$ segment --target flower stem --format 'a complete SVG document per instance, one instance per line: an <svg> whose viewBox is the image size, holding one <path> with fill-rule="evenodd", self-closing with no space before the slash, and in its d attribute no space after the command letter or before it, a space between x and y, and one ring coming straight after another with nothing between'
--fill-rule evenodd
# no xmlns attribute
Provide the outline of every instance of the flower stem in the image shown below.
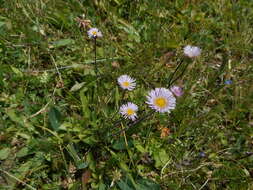
<svg viewBox="0 0 253 190"><path fill-rule="evenodd" d="M174 72L170 75L168 83L170 85L167 87L170 87L172 83L173 82L171 82L175 74L181 66L183 62L182 60L177 66Z"/></svg>
<svg viewBox="0 0 253 190"><path fill-rule="evenodd" d="M96 46L97 46L96 38L94 38L94 57L95 71L97 77L98 71L97 62L96 58L97 60L96 56L97 58L97 52L96 54L97 50Z"/></svg>

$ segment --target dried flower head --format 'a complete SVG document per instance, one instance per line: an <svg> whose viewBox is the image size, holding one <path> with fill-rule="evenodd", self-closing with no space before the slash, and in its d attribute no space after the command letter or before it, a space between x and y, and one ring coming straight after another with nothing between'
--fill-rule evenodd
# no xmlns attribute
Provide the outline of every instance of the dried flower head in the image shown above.
<svg viewBox="0 0 253 190"><path fill-rule="evenodd" d="M165 88L155 88L155 89L150 91L147 97L147 101L146 103L153 109L158 112L164 113L165 112L170 112L170 110L174 109L176 105L176 100L171 91Z"/></svg>
<svg viewBox="0 0 253 190"><path fill-rule="evenodd" d="M138 106L130 102L128 102L128 103L121 106L120 109L120 113L123 117L127 119L131 119L132 121L136 120L137 116L136 112L138 111Z"/></svg>
<svg viewBox="0 0 253 190"><path fill-rule="evenodd" d="M201 50L199 47L195 46L192 46L188 45L184 47L184 54L189 57L192 58L199 56L201 54Z"/></svg>
<svg viewBox="0 0 253 190"><path fill-rule="evenodd" d="M76 20L79 26L79 27L86 28L90 26L91 25L91 21L87 19L82 19L77 17Z"/></svg>
<svg viewBox="0 0 253 190"><path fill-rule="evenodd" d="M160 137L163 138L167 137L170 133L170 129L166 127L165 127L161 129L161 133Z"/></svg>
<svg viewBox="0 0 253 190"><path fill-rule="evenodd" d="M92 28L90 29L89 29L87 33L88 33L88 37L91 38L95 38L93 39L98 38L99 38L103 36L100 30L96 28Z"/></svg>
<svg viewBox="0 0 253 190"><path fill-rule="evenodd" d="M136 80L127 75L121 75L118 79L118 84L119 84L121 88L126 89L130 91L134 89L136 85L135 81Z"/></svg>

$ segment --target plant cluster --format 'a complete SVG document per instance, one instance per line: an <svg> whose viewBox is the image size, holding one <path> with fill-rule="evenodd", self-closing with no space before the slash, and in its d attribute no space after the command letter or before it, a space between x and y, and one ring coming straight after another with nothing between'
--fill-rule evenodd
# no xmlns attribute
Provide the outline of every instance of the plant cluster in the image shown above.
<svg viewBox="0 0 253 190"><path fill-rule="evenodd" d="M154 1L148 0L129 1L125 0L96 0L92 1L72 0L20 0L0 1L0 166L0 189L7 190L63 189L76 190L94 189L105 190L138 190L215 189L248 190L252 189L253 166L252 93L253 70L252 63L253 1L241 0L214 1L182 0L171 1L165 0Z"/></svg>

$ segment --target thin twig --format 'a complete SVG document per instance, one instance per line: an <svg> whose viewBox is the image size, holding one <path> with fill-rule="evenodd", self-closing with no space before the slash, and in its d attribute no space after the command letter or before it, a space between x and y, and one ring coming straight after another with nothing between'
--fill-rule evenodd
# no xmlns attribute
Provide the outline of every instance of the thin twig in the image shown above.
<svg viewBox="0 0 253 190"><path fill-rule="evenodd" d="M4 170L0 169L0 171L1 171L10 177L14 179L25 186L26 186L30 189L32 190L36 190L36 188L35 188L21 180L16 177L8 172Z"/></svg>
<svg viewBox="0 0 253 190"><path fill-rule="evenodd" d="M199 190L203 189L206 185L208 183L209 179L207 179L205 183L199 188Z"/></svg>
<svg viewBox="0 0 253 190"><path fill-rule="evenodd" d="M25 119L27 120L37 116L38 115L42 113L46 110L48 106L53 100L51 98L50 100L45 106L35 113L31 115L27 118ZM56 91L56 87L55 86L53 93L52 92L52 97L53 97Z"/></svg>
<svg viewBox="0 0 253 190"><path fill-rule="evenodd" d="M168 80L169 87L170 87L172 83L171 82L171 81L173 78L175 74L181 66L183 62L182 60L177 66L175 70L169 77L169 82Z"/></svg>
<svg viewBox="0 0 253 190"><path fill-rule="evenodd" d="M54 64L59 77L61 83L63 83L62 76L61 78L61 73L60 73L56 63L55 60L51 54L51 58Z"/></svg>
<svg viewBox="0 0 253 190"><path fill-rule="evenodd" d="M131 127L142 121L152 115L155 111L151 111L153 112L148 113L138 120L135 121L127 125L128 126L123 129L115 133L111 134L111 136L115 136L121 133L126 131Z"/></svg>
<svg viewBox="0 0 253 190"><path fill-rule="evenodd" d="M57 69L51 69L39 70L35 70L28 69L24 70L20 70L23 72L33 72L37 73L46 72L53 72L57 71ZM75 65L71 65L60 67L58 67L58 70L70 69L73 68L81 68L85 66L86 65L77 64ZM125 58L123 57L117 57L113 58L108 58L98 59L97 58L96 63L108 61L115 60L121 60ZM94 64L94 60L90 61L87 61L83 63L85 64Z"/></svg>
<svg viewBox="0 0 253 190"><path fill-rule="evenodd" d="M173 80L172 81L169 85L171 85L184 75L185 71L186 71L189 64L190 63L186 64L186 65L180 75L179 75Z"/></svg>

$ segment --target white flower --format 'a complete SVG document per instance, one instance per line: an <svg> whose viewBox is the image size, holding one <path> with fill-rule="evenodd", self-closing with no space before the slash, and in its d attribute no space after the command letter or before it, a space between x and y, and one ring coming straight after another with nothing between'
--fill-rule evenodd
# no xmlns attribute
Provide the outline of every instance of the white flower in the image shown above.
<svg viewBox="0 0 253 190"><path fill-rule="evenodd" d="M184 47L184 54L189 57L191 58L199 56L201 53L201 49L199 47L195 46L192 46L188 45Z"/></svg>
<svg viewBox="0 0 253 190"><path fill-rule="evenodd" d="M100 30L96 28L92 28L90 29L89 29L87 33L88 33L88 37L91 38L98 38L102 37L102 34Z"/></svg>
<svg viewBox="0 0 253 190"><path fill-rule="evenodd" d="M138 106L130 102L127 102L129 103L123 105L120 107L120 111L119 111L122 116L127 119L131 119L132 121L136 120L137 116L136 112L138 111Z"/></svg>
<svg viewBox="0 0 253 190"><path fill-rule="evenodd" d="M150 107L158 112L164 113L165 112L170 112L170 110L174 109L176 105L176 100L171 91L165 88L155 88L155 90L151 90L148 95L147 98L147 102L145 103L149 104L149 108Z"/></svg>
<svg viewBox="0 0 253 190"><path fill-rule="evenodd" d="M134 89L136 85L135 81L136 80L127 75L121 75L117 80L119 85L120 85L121 88L126 89L130 91Z"/></svg>

